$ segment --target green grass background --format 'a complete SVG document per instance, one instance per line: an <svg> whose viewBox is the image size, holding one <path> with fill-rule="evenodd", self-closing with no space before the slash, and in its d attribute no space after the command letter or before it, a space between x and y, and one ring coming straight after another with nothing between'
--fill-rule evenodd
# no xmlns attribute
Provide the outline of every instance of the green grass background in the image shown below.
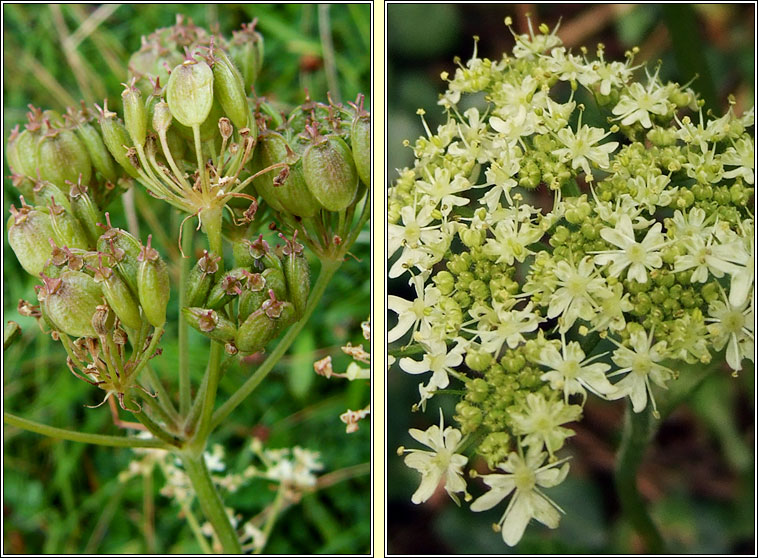
<svg viewBox="0 0 758 558"><path fill-rule="evenodd" d="M152 5L3 5L4 79L3 132L6 140L13 126L23 122L27 104L60 110L82 98L99 104L106 95L118 109L128 56L139 48L141 36L173 23L180 12L208 29L218 29L226 36L256 16L265 41L265 63L255 91L293 105L303 101L305 87L315 100L325 100L327 90L317 5L234 4ZM179 507L157 493L164 480L158 472L148 493L155 502L154 540L145 537L144 486L138 478L123 484L116 479L134 457L132 451L57 441L4 426L3 553L200 553L200 548L179 513ZM331 353L338 371L350 361L338 348L348 342L365 344L359 326L369 315L369 236L367 228L325 295L311 322L263 385L231 415L209 441L226 446L228 469L240 473L251 460L247 446L253 434L267 438L267 447L276 448L297 445L321 451L326 473L370 461L370 425L366 422L356 434L347 435L337 416L347 408L358 409L370 402L369 383L327 379L314 375L312 361ZM21 323L24 336L3 355L4 410L41 422L95 433L118 434L106 406L93 411L83 406L98 403L103 393L72 376L66 368L63 348L40 332L33 321L19 316L15 308L19 298L35 301L34 280L23 272L4 238L3 318ZM288 509L275 526L267 553L367 553L370 545L370 478L367 472L305 497L300 504ZM370 7L365 5L333 5L328 13L341 99L347 102L363 91L370 103ZM150 200L138 186L137 201L154 209L153 219L166 224L163 239L140 210L141 237L154 231L162 255L175 248L178 221L164 205ZM255 480L225 501L247 520L274 498L270 484ZM176 331L169 331L162 342L163 356L153 361L158 374L176 390ZM207 340L191 332L190 348L194 389L199 384L207 356ZM220 383L220 402L255 371L251 365L231 366ZM18 204L16 191L6 178L3 183L4 216L10 203ZM177 317L176 292L169 307L169 321ZM118 199L108 209L115 214L123 213Z"/></svg>
<svg viewBox="0 0 758 558"><path fill-rule="evenodd" d="M426 134L415 111L421 107L432 131L446 119L436 101L447 85L439 77L442 70L454 75L456 55L464 64L472 55L475 35L479 37L478 56L498 60L513 47L513 37L502 21L511 15L517 32L526 33L526 14L531 13L534 28L544 21L552 29L560 21L559 36L575 51L584 44L592 57L598 42L606 44L606 59L623 59L624 51L636 45L641 48L635 62L648 61L651 68L662 59L661 77L685 83L698 74L692 85L719 116L727 109L727 95L735 94L738 114L754 105L754 5L681 5L677 6L585 4L467 4L388 5L387 18L388 180L395 180L395 170L413 164L412 150L401 143ZM388 552L406 554L633 554L641 551L640 542L621 517L612 482L614 456L620 436L624 402L609 403L590 398L576 436L567 441L573 467L567 480L548 494L567 511L557 531L532 522L518 547L508 548L491 528L505 510L502 504L488 513L472 514L465 503L459 508L443 494L418 507L409 501L420 480L418 473L406 467L394 451L398 446L419 447L406 433L410 427L425 429L438 420L437 406L430 404L426 413L410 413L410 406L418 401L418 379L393 366L388 373L388 467ZM638 483L671 549L683 553L750 553L755 551L754 447L754 367L749 363L736 380L726 371L701 386L690 404L679 409L665 421L651 446ZM388 287L390 294L413 296L406 279L391 280ZM452 416L454 401L439 398L447 416ZM396 316L389 312L389 328Z"/></svg>

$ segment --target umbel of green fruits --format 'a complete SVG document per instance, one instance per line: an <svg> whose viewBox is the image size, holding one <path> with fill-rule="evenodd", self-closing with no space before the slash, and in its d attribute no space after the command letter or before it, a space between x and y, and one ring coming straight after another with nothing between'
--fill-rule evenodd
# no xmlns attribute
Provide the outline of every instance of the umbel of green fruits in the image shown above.
<svg viewBox="0 0 758 558"><path fill-rule="evenodd" d="M223 343L230 354L258 352L305 313L310 289L310 270L302 245L325 255L349 233L356 205L364 199L370 180L370 118L360 94L355 104L319 103L305 95L305 102L293 109L251 95L263 62L263 39L251 22L230 39L210 33L179 16L175 24L144 37L141 47L128 61L128 78L121 95L122 119L108 104L68 108L63 114L30 106L25 126L15 128L7 141L7 160L20 197L7 222L8 241L24 270L41 281L37 288L39 306L22 300L19 308L65 344L72 373L116 396L124 409L140 410L130 392L140 369L159 352L157 346L166 324L171 285L169 267L147 237L146 243L112 224L107 209L112 199L137 184L190 217L199 219L210 246L195 263L186 283L186 306L180 310L190 325L214 341ZM285 244L272 249L257 229L265 216L273 220ZM224 236L232 240L234 266L224 265L220 253Z"/></svg>

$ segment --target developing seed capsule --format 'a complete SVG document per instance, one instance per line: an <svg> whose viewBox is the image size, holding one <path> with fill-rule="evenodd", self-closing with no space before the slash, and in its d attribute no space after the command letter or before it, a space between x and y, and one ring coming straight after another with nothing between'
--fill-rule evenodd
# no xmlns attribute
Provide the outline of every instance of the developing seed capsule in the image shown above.
<svg viewBox="0 0 758 558"><path fill-rule="evenodd" d="M303 315L307 303L310 290L310 270L308 262L303 253L303 245L297 242L296 233L291 241L280 235L286 243L282 250L283 256L284 270L289 298L293 304L298 317Z"/></svg>
<svg viewBox="0 0 758 558"><path fill-rule="evenodd" d="M152 235L149 235L147 245L142 248L137 259L139 266L137 274L137 294L145 317L149 323L155 327L162 327L166 319L166 311L170 294L170 283L167 265L160 257L159 253L151 247L151 241Z"/></svg>
<svg viewBox="0 0 758 558"><path fill-rule="evenodd" d="M111 257L111 261L115 261L117 269L132 291L134 295L138 295L137 278L140 265L138 258L141 251L141 246L139 241L132 235L126 231L110 226L110 218L108 213L106 213L107 230L99 238L97 244L97 251L107 254Z"/></svg>
<svg viewBox="0 0 758 558"><path fill-rule="evenodd" d="M186 286L185 305L190 307L199 306L204 306L213 281L214 274L218 271L218 263L222 257L211 254L206 250L188 275Z"/></svg>
<svg viewBox="0 0 758 558"><path fill-rule="evenodd" d="M102 264L102 254L99 254L99 263L98 267L90 269L95 272L93 276L95 282L99 283L106 300L116 315L123 324L132 329L139 330L142 325L142 319L140 313L139 306L126 283L115 270Z"/></svg>
<svg viewBox="0 0 758 558"><path fill-rule="evenodd" d="M94 169L102 175L106 180L114 183L118 178L114 161L97 129L87 122L82 122L76 126L75 130L87 150Z"/></svg>
<svg viewBox="0 0 758 558"><path fill-rule="evenodd" d="M215 310L196 307L182 308L182 312L188 324L206 336L216 341L227 344L235 342L237 330L233 322L223 316L218 314Z"/></svg>
<svg viewBox="0 0 758 558"><path fill-rule="evenodd" d="M129 150L133 148L132 142L128 132L125 127L116 117L116 113L112 112L107 109L107 99L102 109L98 108L100 112L99 117L99 123L101 127L103 140L108 150L116 162L133 178L139 178L139 174L137 168L132 159L128 156Z"/></svg>
<svg viewBox="0 0 758 558"><path fill-rule="evenodd" d="M166 91L166 99L173 117L181 124L188 127L198 126L204 122L210 113L213 102L213 70L202 60L189 59L174 68L170 75Z"/></svg>
<svg viewBox="0 0 758 558"><path fill-rule="evenodd" d="M233 32L233 38L229 49L229 53L232 59L240 71L243 81L244 87L246 92L250 90L256 79L262 66L264 49L263 38L259 32L255 31L256 19L251 24L243 24L242 30Z"/></svg>
<svg viewBox="0 0 758 558"><path fill-rule="evenodd" d="M43 287L40 291L41 300L44 314L55 326L58 330L75 337L94 337L98 335L93 326L92 320L95 313L102 300L102 294L99 286L88 274L78 271L66 270L61 273L59 277L54 279L43 276Z"/></svg>
<svg viewBox="0 0 758 558"><path fill-rule="evenodd" d="M125 88L121 95L123 105L125 126L134 145L140 146L144 146L146 140L147 128L147 112L144 104L142 100L140 91L133 85L128 85L124 84Z"/></svg>
<svg viewBox="0 0 758 558"><path fill-rule="evenodd" d="M242 282L245 278L244 274L247 270L243 268L236 268L225 272L217 282L211 288L207 298L206 305L207 308L216 309L221 308L241 293L242 287Z"/></svg>
<svg viewBox="0 0 758 558"><path fill-rule="evenodd" d="M309 190L322 206L329 211L341 211L348 207L354 200L358 187L358 176L351 152L343 140L336 136L314 137L314 143L307 148L303 156L303 167L305 180Z"/></svg>
<svg viewBox="0 0 758 558"><path fill-rule="evenodd" d="M86 250L90 250L90 243L83 227L73 213L70 206L66 207L59 205L51 198L48 208L54 235L53 236L58 245Z"/></svg>
<svg viewBox="0 0 758 558"><path fill-rule="evenodd" d="M236 346L241 352L253 353L262 350L282 329L294 321L295 310L291 303L279 301L275 298L273 291L269 291L270 299L264 302L261 308L252 313L242 324L238 329L236 339Z"/></svg>
<svg viewBox="0 0 758 558"><path fill-rule="evenodd" d="M8 238L9 243L21 265L31 275L38 277L43 270L52 253L52 248L49 241L54 235L49 215L26 205L22 196L21 200L22 204L21 209L17 209L12 205L10 206L11 216L7 222Z"/></svg>
<svg viewBox="0 0 758 558"><path fill-rule="evenodd" d="M96 246L101 230L97 225L103 221L103 217L89 196L87 186L80 182L76 184L70 184L69 193L70 204L74 215L82 226L87 238L89 246Z"/></svg>
<svg viewBox="0 0 758 558"><path fill-rule="evenodd" d="M258 157L256 168L264 169L277 163L288 163L287 167L265 173L256 178L254 182L256 190L272 208L278 211L286 212L304 218L313 216L320 209L319 204L308 189L303 172L303 162L287 144L283 136L275 132L265 131L258 137L259 147L256 153Z"/></svg>
<svg viewBox="0 0 758 558"><path fill-rule="evenodd" d="M214 60L213 65L213 83L214 95L219 101L226 115L238 129L246 127L248 122L248 115L249 111L243 79L238 70L222 49L217 49L213 51Z"/></svg>
<svg viewBox="0 0 758 558"><path fill-rule="evenodd" d="M38 166L37 157L37 144L39 137L39 133L30 131L26 129L17 134L17 126L16 133L12 133L8 143L7 154L9 166L14 173L26 177L31 180L35 179L37 175L36 170Z"/></svg>
<svg viewBox="0 0 758 558"><path fill-rule="evenodd" d="M360 179L368 188L370 184L371 143L370 134L370 116L366 112L365 114L356 116L352 123L350 139L351 143L353 157L358 175Z"/></svg>
<svg viewBox="0 0 758 558"><path fill-rule="evenodd" d="M242 291L239 296L238 313L238 319L239 323L243 323L251 313L258 309L267 297L266 280L261 273L246 272L244 275L245 279L242 283Z"/></svg>
<svg viewBox="0 0 758 558"><path fill-rule="evenodd" d="M48 205L52 198L56 204L60 205L69 210L71 209L70 202L68 197L63 190L51 182L43 180L35 180L33 190L36 205Z"/></svg>
<svg viewBox="0 0 758 558"><path fill-rule="evenodd" d="M92 171L92 167L87 148L74 131L66 129L51 129L47 134L43 135L37 146L37 158L39 175L43 180L47 180L62 188L66 181L76 182L81 175L83 183L89 183Z"/></svg>

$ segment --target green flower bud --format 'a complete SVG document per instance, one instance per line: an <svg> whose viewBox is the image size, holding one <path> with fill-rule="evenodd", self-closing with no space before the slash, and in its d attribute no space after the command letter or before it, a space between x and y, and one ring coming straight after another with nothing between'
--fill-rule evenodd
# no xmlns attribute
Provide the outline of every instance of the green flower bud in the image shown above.
<svg viewBox="0 0 758 558"><path fill-rule="evenodd" d="M166 99L173 117L181 124L188 127L199 126L206 120L213 104L213 70L202 60L189 59L174 68L170 75L166 90Z"/></svg>
<svg viewBox="0 0 758 558"><path fill-rule="evenodd" d="M192 269L188 275L186 286L185 304L191 307L204 305L208 295L215 274L218 270L218 263L222 257L213 255L205 250L203 255Z"/></svg>
<svg viewBox="0 0 758 558"><path fill-rule="evenodd" d="M77 182L80 177L83 183L89 183L92 171L92 167L87 148L76 133L71 130L64 129L60 130L50 130L39 142L37 148L38 168L40 177L53 183L62 188L66 181Z"/></svg>
<svg viewBox="0 0 758 558"><path fill-rule="evenodd" d="M284 255L284 271L289 299L293 304L296 312L298 316L302 316L306 307L310 290L310 270L308 262L303 253L303 246L296 241L296 232L291 241L281 236L285 240L286 244L282 251Z"/></svg>
<svg viewBox="0 0 758 558"><path fill-rule="evenodd" d="M239 71L223 51L219 49L213 51L213 84L214 94L219 101L226 115L238 129L246 127L248 122L249 111L243 79Z"/></svg>
<svg viewBox="0 0 758 558"><path fill-rule="evenodd" d="M142 248L137 259L139 266L137 274L137 294L145 316L148 322L155 327L161 327L166 321L166 311L170 294L170 281L167 267L157 251L151 247L151 235L149 235L147 245Z"/></svg>
<svg viewBox="0 0 758 558"><path fill-rule="evenodd" d="M188 324L206 336L213 340L223 343L234 343L237 333L237 329L233 322L218 313L214 310L196 307L191 307L187 308L183 308L182 312Z"/></svg>
<svg viewBox="0 0 758 558"><path fill-rule="evenodd" d="M343 140L335 135L323 138L315 138L314 143L307 148L303 156L303 168L305 179L308 189L323 207L330 211L341 211L345 209L353 202L358 189L358 176L351 152Z"/></svg>
<svg viewBox="0 0 758 558"><path fill-rule="evenodd" d="M491 354L485 352L469 350L466 355L465 363L472 371L482 372L486 370L492 362L493 358Z"/></svg>
<svg viewBox="0 0 758 558"><path fill-rule="evenodd" d="M126 283L115 270L102 264L102 255L100 255L99 267L92 268L94 281L99 283L106 300L116 315L123 324L132 329L139 330L142 325L142 319L140 313L139 306Z"/></svg>
<svg viewBox="0 0 758 558"><path fill-rule="evenodd" d="M52 279L43 276L44 285L39 294L45 314L58 330L75 337L96 337L97 333L92 323L93 318L102 300L102 294L99 286L88 274L77 271L67 270L62 272L58 278Z"/></svg>
<svg viewBox="0 0 758 558"><path fill-rule="evenodd" d="M22 208L17 210L12 204L10 210L12 214L7 223L8 241L22 267L30 274L36 277L42 272L53 251L49 241L54 235L51 221L49 215L25 204L22 196Z"/></svg>
<svg viewBox="0 0 758 558"><path fill-rule="evenodd" d="M139 90L132 85L125 85L125 88L121 95L123 104L125 126L134 145L140 146L144 146L146 139L148 121L146 108Z"/></svg>
<svg viewBox="0 0 758 558"><path fill-rule="evenodd" d="M254 165L261 170L277 163L287 163L288 167L273 170L256 177L254 184L256 190L270 206L277 211L290 213L299 217L307 218L315 215L320 208L319 204L308 189L303 172L303 161L295 154L281 135L275 132L265 131L258 137L259 147L254 156Z"/></svg>

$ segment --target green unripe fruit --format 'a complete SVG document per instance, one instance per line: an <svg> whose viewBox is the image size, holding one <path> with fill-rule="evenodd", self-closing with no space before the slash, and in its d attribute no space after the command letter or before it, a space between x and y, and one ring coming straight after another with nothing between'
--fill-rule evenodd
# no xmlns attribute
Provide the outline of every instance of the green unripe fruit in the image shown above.
<svg viewBox="0 0 758 558"><path fill-rule="evenodd" d="M118 177L113 159L96 128L90 124L86 123L81 123L76 127L76 132L87 150L94 169L98 172L108 181L115 183Z"/></svg>
<svg viewBox="0 0 758 558"><path fill-rule="evenodd" d="M233 39L229 48L229 53L232 59L240 71L243 80L245 91L250 91L251 86L254 84L262 66L263 60L264 47L263 38L254 28L255 23L247 25L243 25L243 30L234 32Z"/></svg>
<svg viewBox="0 0 758 558"><path fill-rule="evenodd" d="M224 273L215 284L211 287L205 306L212 309L218 309L223 307L242 292L242 283L246 278L246 273L250 273L244 268L235 268Z"/></svg>
<svg viewBox="0 0 758 558"><path fill-rule="evenodd" d="M262 350L268 342L275 338L281 330L289 325L296 319L294 306L288 302L277 301L272 291L269 291L270 298L262 304L261 308L252 313L242 324L237 331L236 345L240 351L251 353Z"/></svg>
<svg viewBox="0 0 758 558"><path fill-rule="evenodd" d="M7 223L8 239L10 245L23 268L30 274L36 277L42 272L53 251L49 241L54 235L51 221L48 214L35 210L24 203L19 211L12 204L10 210L12 214Z"/></svg>
<svg viewBox="0 0 758 558"><path fill-rule="evenodd" d="M83 272L68 270L62 272L58 278L54 279L43 277L44 286L40 293L44 312L57 329L68 335L76 337L94 337L98 335L92 324L92 319L98 307L102 302L102 294L100 288L93 278Z"/></svg>
<svg viewBox="0 0 758 558"><path fill-rule="evenodd" d="M358 176L351 152L343 140L335 135L318 140L307 148L303 156L303 172L308 189L322 206L329 211L341 211L347 208L354 200L358 187Z"/></svg>
<svg viewBox="0 0 758 558"><path fill-rule="evenodd" d="M38 160L37 155L37 143L39 138L39 134L34 134L28 130L24 130L9 142L7 153L9 165L12 171L18 174L34 180L37 175Z"/></svg>
<svg viewBox="0 0 758 558"><path fill-rule="evenodd" d="M133 178L139 178L139 174L136 166L129 154L130 147L133 153L133 145L125 126L115 117L115 113L109 112L106 107L101 114L100 119L103 140L108 150L115 161Z"/></svg>
<svg viewBox="0 0 758 558"><path fill-rule="evenodd" d="M218 313L214 310L196 307L191 307L187 308L183 308L182 312L189 325L211 339L226 344L235 342L237 330L233 322Z"/></svg>
<svg viewBox="0 0 758 558"><path fill-rule="evenodd" d="M232 62L222 50L217 50L212 54L215 58L213 65L213 84L214 94L219 101L226 115L238 129L247 127L249 111L243 79L239 71Z"/></svg>
<svg viewBox="0 0 758 558"><path fill-rule="evenodd" d="M284 255L283 265L289 299L293 303L296 312L298 316L302 316L306 307L310 290L310 270L308 262L303 253L303 246L297 242L294 236L291 242L285 238L286 244L282 251Z"/></svg>
<svg viewBox="0 0 758 558"><path fill-rule="evenodd" d="M173 117L181 124L188 127L199 126L204 122L210 113L213 102L213 70L203 61L190 59L175 67L170 75L166 90L166 99Z"/></svg>
<svg viewBox="0 0 758 558"><path fill-rule="evenodd" d="M134 145L139 146L144 146L146 139L148 119L146 109L140 92L136 87L127 86L122 93L122 98L124 114L124 123Z"/></svg>
<svg viewBox="0 0 758 558"><path fill-rule="evenodd" d="M259 137L259 146L254 157L257 171L278 163L287 163L288 167L281 169L275 169L261 175L254 180L256 190L272 208L278 211L290 213L299 217L307 218L315 215L320 208L319 204L307 187L303 171L303 161L295 154L281 135L275 132L264 132Z"/></svg>
<svg viewBox="0 0 758 558"><path fill-rule="evenodd" d="M114 269L104 266L101 261L99 267L94 270L94 280L99 284L107 302L121 322L128 327L135 330L139 330L142 325L142 319L140 313L139 306L127 284Z"/></svg>
<svg viewBox="0 0 758 558"><path fill-rule="evenodd" d="M159 135L167 131L171 125L172 117L168 104L164 101L160 101L154 105L152 117L152 127Z"/></svg>
<svg viewBox="0 0 758 558"><path fill-rule="evenodd" d="M145 317L149 323L155 327L162 327L166 319L166 311L170 294L170 281L167 267L157 251L151 247L151 234L146 245L142 248L137 259L139 265L137 275L137 294Z"/></svg>
<svg viewBox="0 0 758 558"><path fill-rule="evenodd" d="M358 175L361 181L368 187L371 181L370 173L371 161L370 115L366 114L361 116L356 116L352 123L350 139L351 143L353 157Z"/></svg>
<svg viewBox="0 0 758 558"><path fill-rule="evenodd" d="M240 323L244 322L250 314L259 309L264 301L268 298L268 291L265 278L259 273L248 273L245 274L245 279L242 283L242 291L239 296L238 315L238 319Z"/></svg>
<svg viewBox="0 0 758 558"><path fill-rule="evenodd" d="M86 184L90 181L92 169L91 163L87 149L76 133L71 130L64 129L51 132L40 140L37 147L38 170L41 178L49 181L62 188L67 180L76 184L81 175L81 182Z"/></svg>
<svg viewBox="0 0 758 558"><path fill-rule="evenodd" d="M186 286L185 305L192 307L204 305L211 287L215 273L218 271L218 263L221 258L204 251L203 255L192 269L188 275Z"/></svg>
<svg viewBox="0 0 758 558"><path fill-rule="evenodd" d="M118 228L110 227L106 232L101 235L97 242L97 251L107 254L116 262L116 267L122 277L135 295L138 293L137 284L137 278L140 265L138 258L141 251L141 246L139 241L132 235L126 231ZM106 213L106 220L109 221L109 217Z"/></svg>
<svg viewBox="0 0 758 558"><path fill-rule="evenodd" d="M90 248L90 242L84 229L79 221L72 212L70 205L66 207L56 204L52 199L49 205L48 205L52 228L54 233L53 237L58 245L87 250Z"/></svg>

